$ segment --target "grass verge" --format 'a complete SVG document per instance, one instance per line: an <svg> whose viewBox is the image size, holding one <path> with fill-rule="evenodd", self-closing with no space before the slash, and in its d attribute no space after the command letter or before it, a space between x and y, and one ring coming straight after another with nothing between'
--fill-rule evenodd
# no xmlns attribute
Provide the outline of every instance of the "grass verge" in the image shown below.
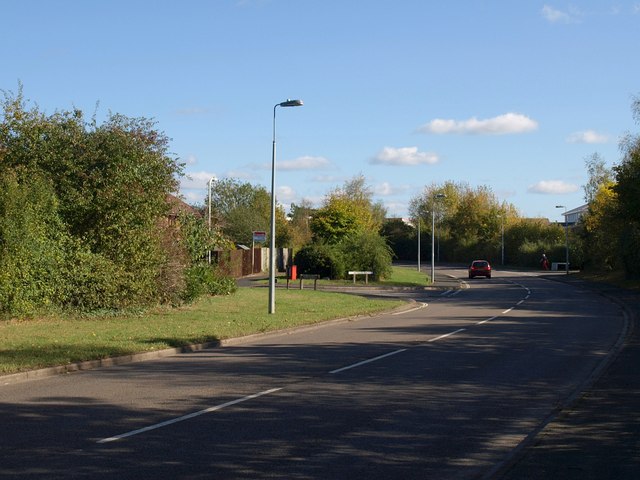
<svg viewBox="0 0 640 480"><path fill-rule="evenodd" d="M393 308L402 304L399 300L372 299L348 294L308 290L290 290L278 289L276 293L276 313L268 314L268 290L264 288L241 288L234 295L221 297L207 297L188 307L173 309L158 309L138 315L91 317L58 316L0 322L0 375L46 367L157 350L213 341L316 323L335 318L372 314Z"/></svg>

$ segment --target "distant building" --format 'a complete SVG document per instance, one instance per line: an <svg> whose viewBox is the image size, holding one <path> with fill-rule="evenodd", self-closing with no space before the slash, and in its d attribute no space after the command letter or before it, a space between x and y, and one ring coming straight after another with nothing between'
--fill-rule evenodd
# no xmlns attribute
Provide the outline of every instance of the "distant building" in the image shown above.
<svg viewBox="0 0 640 480"><path fill-rule="evenodd" d="M577 224L585 213L588 211L588 203L562 213L565 217L564 225L565 222L568 226L572 226Z"/></svg>

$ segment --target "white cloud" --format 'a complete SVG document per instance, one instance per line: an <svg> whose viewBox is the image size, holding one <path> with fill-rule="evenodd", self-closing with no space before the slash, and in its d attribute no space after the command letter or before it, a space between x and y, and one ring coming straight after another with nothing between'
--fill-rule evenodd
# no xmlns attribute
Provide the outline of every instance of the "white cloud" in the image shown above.
<svg viewBox="0 0 640 480"><path fill-rule="evenodd" d="M236 170L227 171L224 176L227 178L230 178L244 180L255 180L261 178L252 171Z"/></svg>
<svg viewBox="0 0 640 480"><path fill-rule="evenodd" d="M404 185L397 186L387 182L383 182L373 187L373 191L376 195L383 196L389 196L403 194L410 190L410 186Z"/></svg>
<svg viewBox="0 0 640 480"><path fill-rule="evenodd" d="M557 180L544 180L529 186L527 190L528 193L545 194L563 194L576 192L579 188L578 186L573 184L567 183L563 181Z"/></svg>
<svg viewBox="0 0 640 480"><path fill-rule="evenodd" d="M599 133L593 130L585 130L587 131L576 132L572 133L567 139L567 143L584 143L588 144L607 143L609 140L609 136L605 134Z"/></svg>
<svg viewBox="0 0 640 480"><path fill-rule="evenodd" d="M182 161L187 165L195 165L197 162L198 161L196 156L192 154L190 154L185 158L181 158Z"/></svg>
<svg viewBox="0 0 640 480"><path fill-rule="evenodd" d="M214 173L203 171L198 172L188 172L185 177L180 180L180 189L207 189L208 181L213 177L217 177Z"/></svg>
<svg viewBox="0 0 640 480"><path fill-rule="evenodd" d="M310 170L327 168L330 164L329 160L323 157L305 156L293 160L283 161L277 161L277 166L278 170Z"/></svg>
<svg viewBox="0 0 640 480"><path fill-rule="evenodd" d="M288 186L277 186L276 189L276 197L279 202L284 202L289 203L296 199L297 194L293 188Z"/></svg>
<svg viewBox="0 0 640 480"><path fill-rule="evenodd" d="M423 133L436 134L483 134L494 135L513 134L524 133L538 129L538 123L530 118L524 115L516 113L507 113L492 118L479 120L475 117L462 121L447 119L436 119L420 127L418 131Z"/></svg>
<svg viewBox="0 0 640 480"><path fill-rule="evenodd" d="M202 194L202 192L194 190L190 190L186 191L182 191L180 192L184 199L186 203L193 205L199 205L204 204L205 195Z"/></svg>
<svg viewBox="0 0 640 480"><path fill-rule="evenodd" d="M369 163L374 164L394 165L405 166L412 166L424 164L434 164L438 162L439 158L437 154L428 152L419 152L417 147L404 147L398 148L388 147L384 147L376 156L371 159Z"/></svg>
<svg viewBox="0 0 640 480"><path fill-rule="evenodd" d="M573 8L568 12L559 10L555 8L548 5L544 5L541 12L542 16L550 23L576 23L580 21L580 13L577 9Z"/></svg>

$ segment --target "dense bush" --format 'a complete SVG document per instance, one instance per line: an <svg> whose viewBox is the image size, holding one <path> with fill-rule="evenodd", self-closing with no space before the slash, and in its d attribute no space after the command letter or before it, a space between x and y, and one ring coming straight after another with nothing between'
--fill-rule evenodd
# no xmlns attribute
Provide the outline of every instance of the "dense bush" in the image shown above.
<svg viewBox="0 0 640 480"><path fill-rule="evenodd" d="M40 309L50 309L65 301L64 280L62 270L66 262L65 253L63 246L65 239L65 228L58 215L57 201L49 183L38 175L30 176L27 181L25 173L16 171L0 172L0 311L20 315L30 314Z"/></svg>
<svg viewBox="0 0 640 480"><path fill-rule="evenodd" d="M101 125L85 120L82 111L76 110L45 115L36 108L27 108L21 90L17 96L4 92L3 110L0 116L0 312L21 316L49 309L108 310L150 305L160 302L174 303L193 298L198 292L215 294L232 292L236 283L200 264L208 251L221 244L220 235L204 226L201 218L182 218L177 221L168 221L170 193L175 192L183 166L168 154L168 137L156 130L153 121L113 114Z"/></svg>
<svg viewBox="0 0 640 480"><path fill-rule="evenodd" d="M299 273L304 273L317 274L323 277L334 278L340 278L344 277L346 270L342 254L337 246L323 243L312 243L305 246L297 252L294 258L294 262L297 266Z"/></svg>
<svg viewBox="0 0 640 480"><path fill-rule="evenodd" d="M391 275L392 267L393 252L384 238L374 232L363 231L363 232L346 237L338 246L341 252L348 270L365 271L373 271L373 279L376 280L387 278Z"/></svg>
<svg viewBox="0 0 640 480"><path fill-rule="evenodd" d="M197 264L190 267L186 270L186 287L183 291L183 301L190 302L205 294L216 295L225 295L233 293L237 287L234 279L222 274L213 266L206 264Z"/></svg>

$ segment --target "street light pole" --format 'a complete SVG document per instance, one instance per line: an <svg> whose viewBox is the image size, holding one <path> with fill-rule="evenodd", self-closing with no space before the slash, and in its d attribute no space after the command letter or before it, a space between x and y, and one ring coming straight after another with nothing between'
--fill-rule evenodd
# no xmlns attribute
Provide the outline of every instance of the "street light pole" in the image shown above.
<svg viewBox="0 0 640 480"><path fill-rule="evenodd" d="M303 105L302 100L289 100L276 104L273 109L273 130L272 153L271 191L271 215L270 236L269 259L269 304L268 313L271 314L275 313L275 271L276 267L275 250L275 237L276 233L275 222L276 205L275 188L276 156L276 109L278 106L283 107L294 107Z"/></svg>
<svg viewBox="0 0 640 480"><path fill-rule="evenodd" d="M211 220L212 212L212 194L211 194L213 182L218 180L214 175L208 182L208 229L210 233L212 226L212 218ZM208 263L211 264L211 251L209 248L208 253Z"/></svg>
<svg viewBox="0 0 640 480"><path fill-rule="evenodd" d="M421 269L421 244L420 246L421 240L421 228L420 226L421 220L420 216L418 216L417 223L417 269L419 273Z"/></svg>
<svg viewBox="0 0 640 480"><path fill-rule="evenodd" d="M501 226L501 265L505 266L504 265L504 216L501 216L501 221L502 219Z"/></svg>
<svg viewBox="0 0 640 480"><path fill-rule="evenodd" d="M446 195L441 193L439 193L434 196L434 201L432 201L432 229L431 234L432 232L431 251L431 284L435 283L435 200L441 199L446 197Z"/></svg>
<svg viewBox="0 0 640 480"><path fill-rule="evenodd" d="M564 208L565 240L565 269L567 276L569 273L569 257L568 234L568 222L566 206L562 205L556 205L556 208Z"/></svg>

